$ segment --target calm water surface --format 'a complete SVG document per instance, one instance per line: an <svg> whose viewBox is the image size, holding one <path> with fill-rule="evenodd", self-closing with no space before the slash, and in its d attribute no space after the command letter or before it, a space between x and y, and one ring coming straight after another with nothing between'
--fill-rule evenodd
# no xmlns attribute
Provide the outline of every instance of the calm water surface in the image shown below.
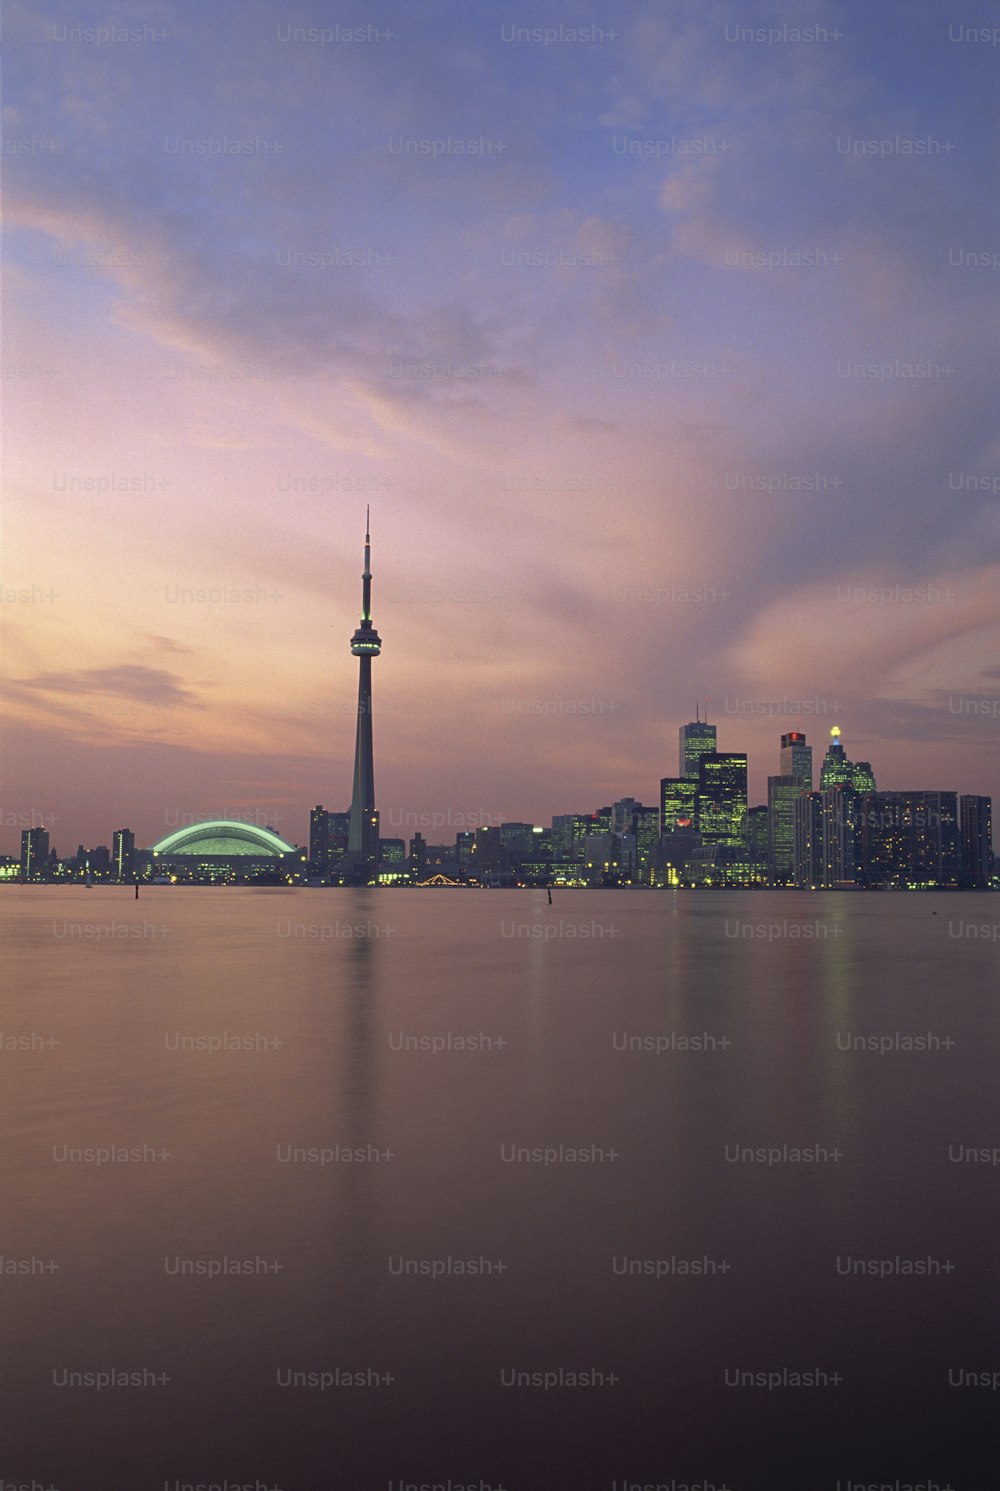
<svg viewBox="0 0 1000 1491"><path fill-rule="evenodd" d="M998 1283L1000 901L992 896L605 892L417 892L158 889L3 887L0 902L3 945L0 1239L4 1372L0 1480L77 1491L163 1491L194 1483L304 1491L443 1485L449 1491L630 1491L635 1486L763 1491L921 1483L969 1491L1000 1485Z"/></svg>

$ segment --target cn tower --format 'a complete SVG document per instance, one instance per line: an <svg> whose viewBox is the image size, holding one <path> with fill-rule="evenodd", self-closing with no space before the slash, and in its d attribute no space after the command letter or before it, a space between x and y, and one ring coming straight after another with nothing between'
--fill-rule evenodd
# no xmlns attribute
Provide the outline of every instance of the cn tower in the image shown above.
<svg viewBox="0 0 1000 1491"><path fill-rule="evenodd" d="M362 617L350 643L351 654L359 659L359 684L353 791L350 814L348 848L345 864L349 878L356 883L370 883L377 876L379 833L379 818L375 803L373 752L371 666L372 658L380 655L381 641L371 621L370 511L366 508L366 527L364 555Z"/></svg>

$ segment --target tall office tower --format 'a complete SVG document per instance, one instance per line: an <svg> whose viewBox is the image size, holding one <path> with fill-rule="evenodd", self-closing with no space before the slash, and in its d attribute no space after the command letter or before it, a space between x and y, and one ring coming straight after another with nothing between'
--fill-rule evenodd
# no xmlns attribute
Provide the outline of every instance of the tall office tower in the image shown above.
<svg viewBox="0 0 1000 1491"><path fill-rule="evenodd" d="M660 833L665 834L682 830L689 831L694 829L696 824L698 779L685 777L673 778L666 777L660 780Z"/></svg>
<svg viewBox="0 0 1000 1491"><path fill-rule="evenodd" d="M128 828L116 831L113 836L112 867L114 879L119 882L132 879L134 870L135 836Z"/></svg>
<svg viewBox="0 0 1000 1491"><path fill-rule="evenodd" d="M681 726L679 730L679 776L698 779L700 759L707 753L715 752L717 747L717 731L716 726L697 720ZM696 709L696 715L700 715L700 711Z"/></svg>
<svg viewBox="0 0 1000 1491"><path fill-rule="evenodd" d="M795 876L795 807L798 799L810 786L793 773L777 775L768 777L767 830L767 852L768 878L772 885L791 884Z"/></svg>
<svg viewBox="0 0 1000 1491"><path fill-rule="evenodd" d="M812 790L812 748L807 744L805 734L800 731L791 731L781 735L780 764L780 775L794 777L807 790Z"/></svg>
<svg viewBox="0 0 1000 1491"><path fill-rule="evenodd" d="M21 830L20 875L22 880L42 880L47 873L50 847L48 830L38 827Z"/></svg>
<svg viewBox="0 0 1000 1491"><path fill-rule="evenodd" d="M939 885L956 887L961 884L962 870L962 848L958 794L949 790L926 795L935 799L931 806L930 816L937 818L938 830L936 836L936 846L938 854Z"/></svg>
<svg viewBox="0 0 1000 1491"><path fill-rule="evenodd" d="M871 793L876 791L875 777L870 762L852 762L846 753L840 738L841 730L836 725L830 730L831 741L822 764L820 779L820 791L840 786L849 786L859 793Z"/></svg>
<svg viewBox="0 0 1000 1491"><path fill-rule="evenodd" d="M322 805L316 805L310 812L309 863L314 872L321 873L326 870L328 862L328 829L329 815Z"/></svg>
<svg viewBox="0 0 1000 1491"><path fill-rule="evenodd" d="M310 834L309 863L314 873L323 874L341 867L347 851L350 819L350 811L336 812L326 810L318 804L310 813Z"/></svg>
<svg viewBox="0 0 1000 1491"><path fill-rule="evenodd" d="M747 840L748 856L751 863L757 865L766 865L768 854L768 808L765 804L747 809Z"/></svg>
<svg viewBox="0 0 1000 1491"><path fill-rule="evenodd" d="M698 830L705 845L720 844L735 848L745 848L747 809L747 757L745 753L709 751L700 757L697 800L697 822Z"/></svg>
<svg viewBox="0 0 1000 1491"><path fill-rule="evenodd" d="M859 882L861 799L849 785L818 791L800 792L794 804L795 843L794 856L794 884L806 888L828 888L853 885Z"/></svg>
<svg viewBox="0 0 1000 1491"><path fill-rule="evenodd" d="M962 795L959 800L962 866L962 884L967 888L984 888L989 884L992 871L991 814L991 800L990 796Z"/></svg>
<svg viewBox="0 0 1000 1491"><path fill-rule="evenodd" d="M858 858L862 883L867 887L880 887L894 885L898 868L904 861L904 840L906 836L902 800L897 793L865 794L861 799Z"/></svg>
<svg viewBox="0 0 1000 1491"><path fill-rule="evenodd" d="M956 793L945 791L894 791L869 794L862 799L859 874L866 885L905 888L958 887L962 876L962 850L960 842L958 797Z"/></svg>
<svg viewBox="0 0 1000 1491"><path fill-rule="evenodd" d="M830 732L831 737L827 752L822 764L820 778L820 790L824 791L834 787L851 784L853 764L847 756L840 738L841 732L838 726L833 726Z"/></svg>
<svg viewBox="0 0 1000 1491"><path fill-rule="evenodd" d="M822 828L820 812L822 794L817 791L800 792L794 803L794 882L797 887L813 888L823 884L822 847Z"/></svg>
<svg viewBox="0 0 1000 1491"><path fill-rule="evenodd" d="M371 619L370 525L366 511L363 582L363 600L361 621L351 640L351 654L359 659L359 686L354 775L347 854L344 864L348 877L361 883L370 883L377 875L379 816L375 806L374 769L373 761L371 659L380 655L381 641Z"/></svg>
<svg viewBox="0 0 1000 1491"><path fill-rule="evenodd" d="M854 885L858 878L858 850L860 807L859 797L850 786L840 786L820 792L820 817L822 840L822 884L828 888Z"/></svg>
<svg viewBox="0 0 1000 1491"><path fill-rule="evenodd" d="M635 830L638 869L644 881L648 880L650 871L655 867L657 842L659 837L660 811L656 808L639 806L636 811Z"/></svg>

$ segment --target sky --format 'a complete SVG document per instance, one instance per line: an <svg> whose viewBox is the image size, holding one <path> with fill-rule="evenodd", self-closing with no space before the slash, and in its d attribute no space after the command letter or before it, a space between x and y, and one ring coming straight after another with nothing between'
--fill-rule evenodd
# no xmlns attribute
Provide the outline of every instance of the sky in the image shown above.
<svg viewBox="0 0 1000 1491"><path fill-rule="evenodd" d="M996 137L1000 12L994 4L685 0L495 6L448 0L303 3L40 0L5 6L2 599L4 736L0 852L16 853L22 826L46 825L61 854L130 826L144 846L201 817L238 816L307 843L309 807L350 805L357 676L348 641L359 617L365 506L371 504L374 616L384 647L373 667L376 790L384 834L443 841L478 822L535 821L632 797L654 805L660 776L677 773L677 728L700 708L718 727L719 749L749 751L751 803L764 800L783 731L802 727L820 756L835 723L850 757L871 760L880 786L1000 794L1000 464L995 371L1000 260Z"/></svg>

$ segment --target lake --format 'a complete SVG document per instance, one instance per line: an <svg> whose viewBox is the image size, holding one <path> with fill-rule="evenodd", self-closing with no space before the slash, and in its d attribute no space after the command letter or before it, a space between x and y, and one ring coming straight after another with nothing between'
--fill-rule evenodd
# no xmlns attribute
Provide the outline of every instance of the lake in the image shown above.
<svg viewBox="0 0 1000 1491"><path fill-rule="evenodd" d="M849 1491L874 1484L979 1490L998 1484L998 1186L1000 1182L1000 900L987 895L592 891L423 891L184 888L5 886L2 891L0 1271L4 1356L0 1481L73 1491L180 1491L184 1487L484 1491L723 1491Z"/></svg>

